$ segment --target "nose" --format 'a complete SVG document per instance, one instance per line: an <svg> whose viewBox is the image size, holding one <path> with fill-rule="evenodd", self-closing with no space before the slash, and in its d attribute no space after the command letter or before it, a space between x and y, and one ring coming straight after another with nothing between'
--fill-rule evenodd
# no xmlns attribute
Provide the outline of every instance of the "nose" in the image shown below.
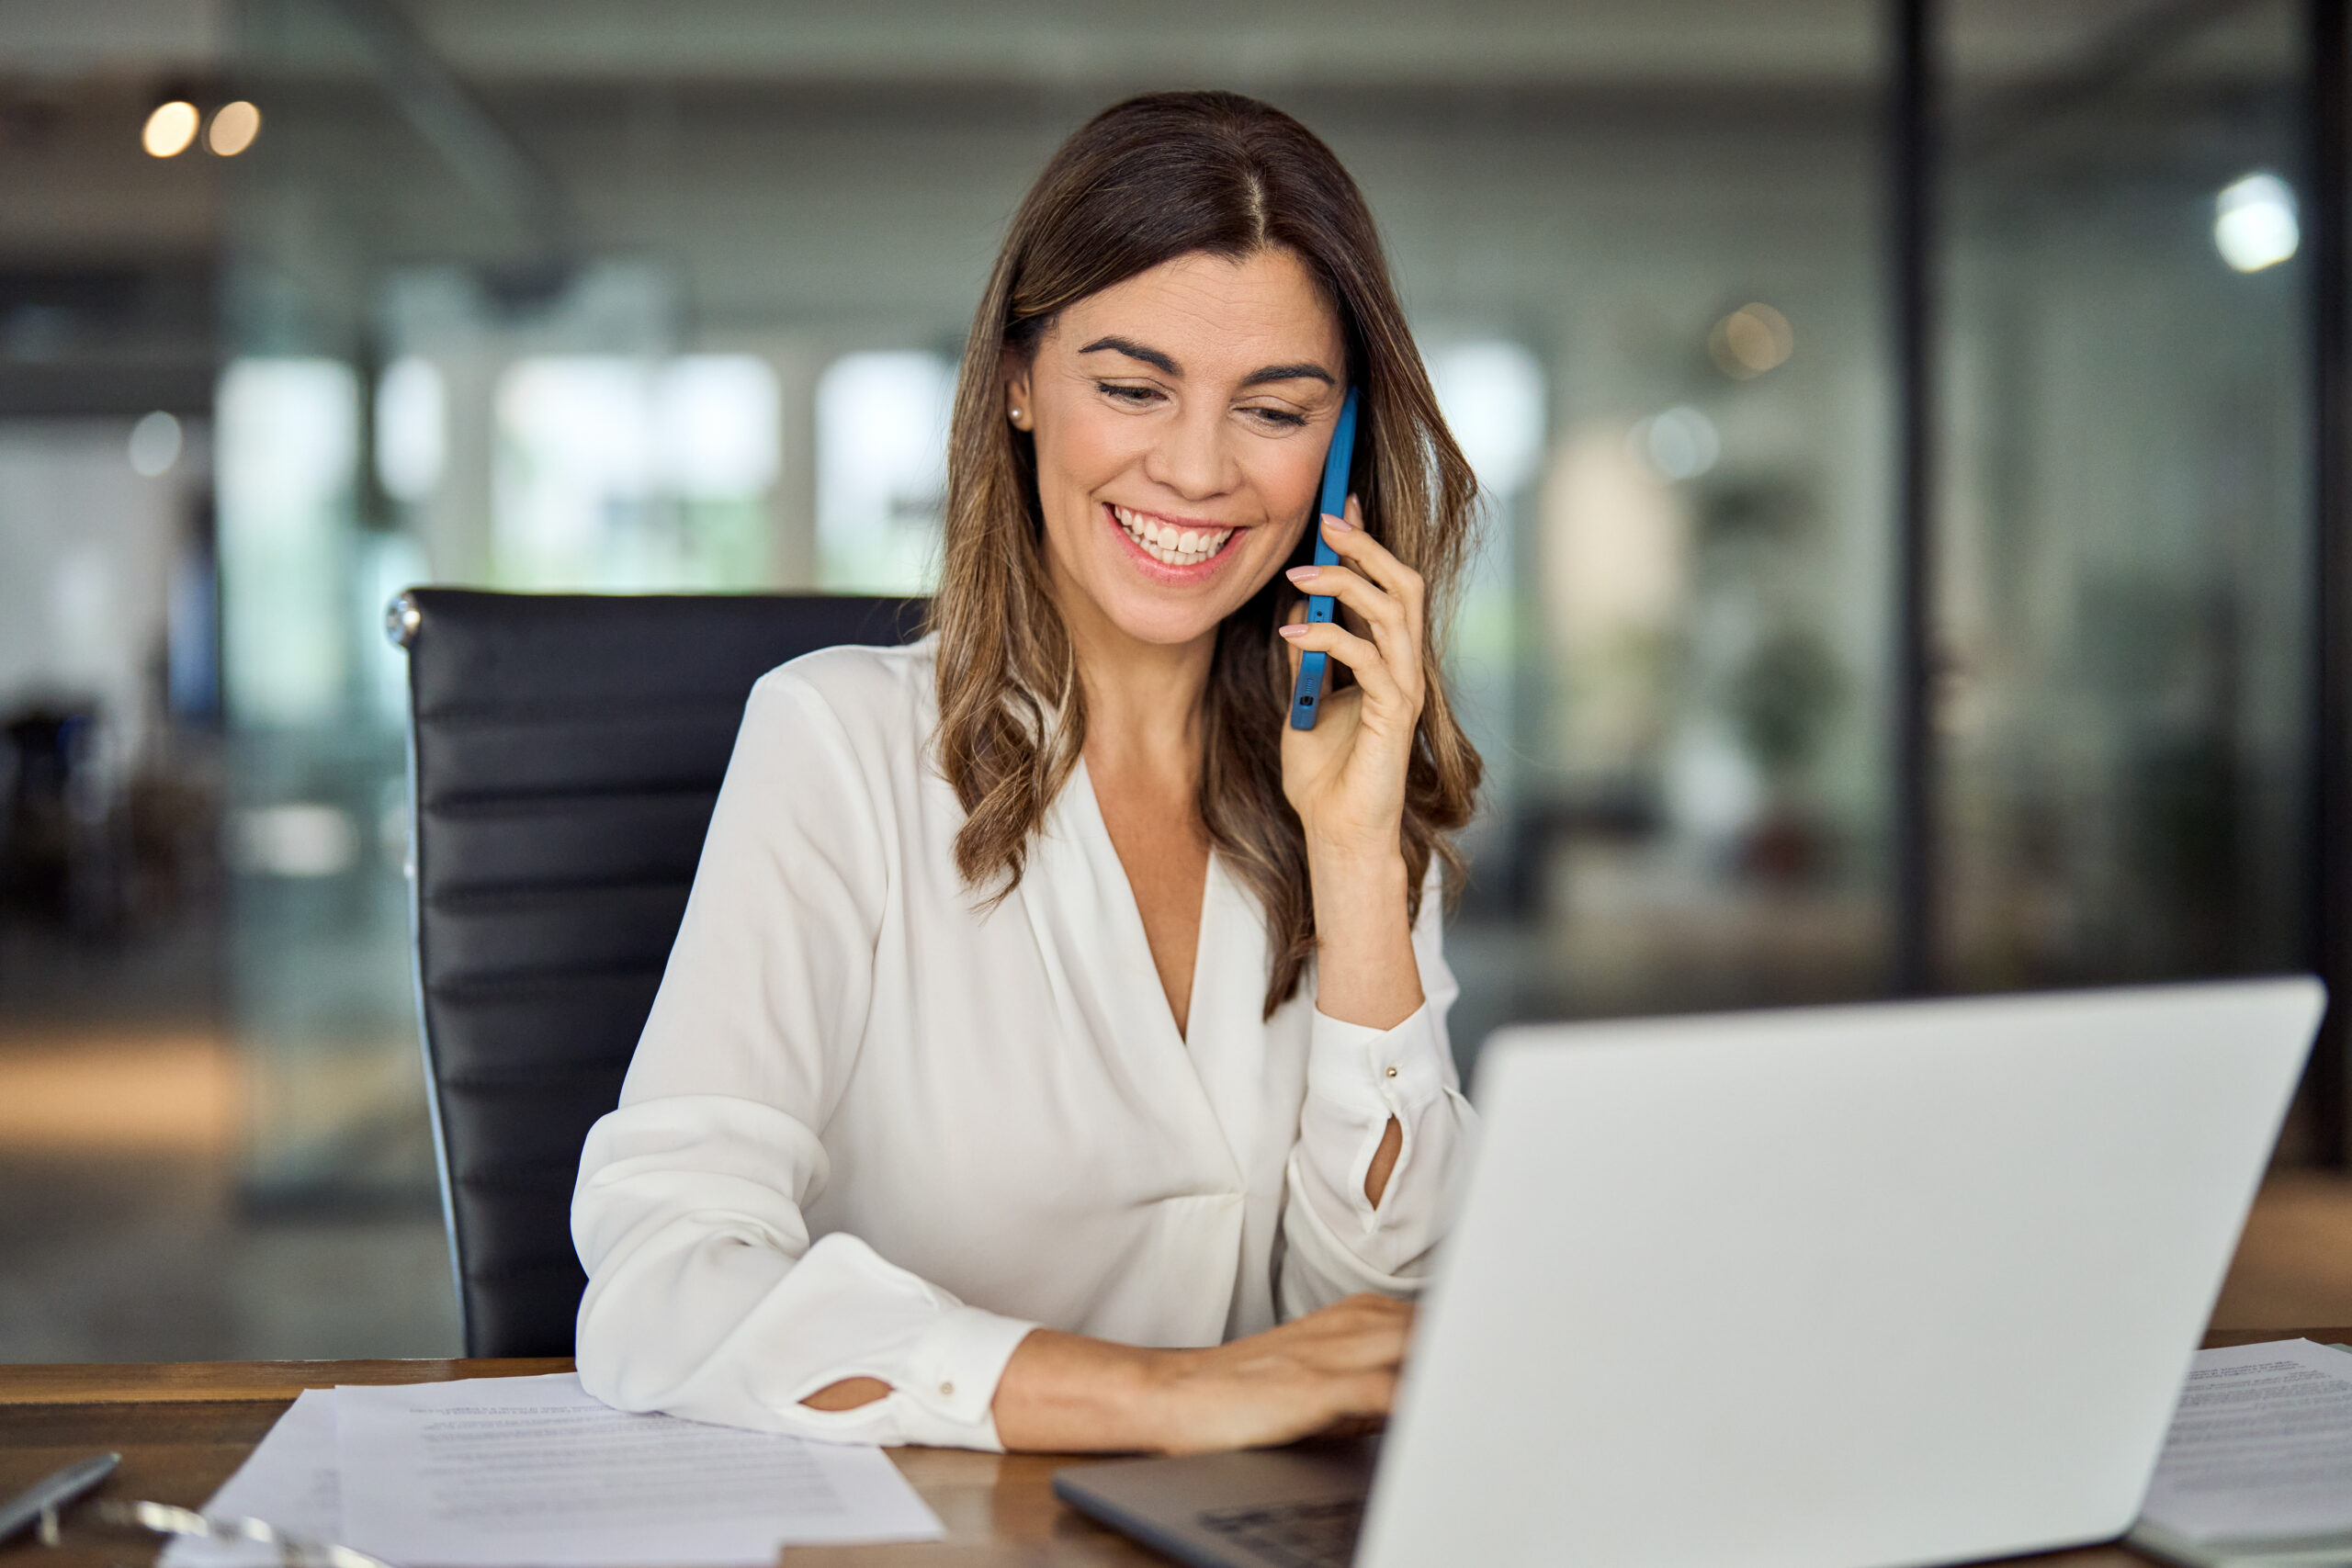
<svg viewBox="0 0 2352 1568"><path fill-rule="evenodd" d="M1188 501L1200 501L1227 492L1238 482L1238 465L1227 446L1229 424L1221 407L1189 407L1162 427L1160 438L1145 457L1144 476Z"/></svg>

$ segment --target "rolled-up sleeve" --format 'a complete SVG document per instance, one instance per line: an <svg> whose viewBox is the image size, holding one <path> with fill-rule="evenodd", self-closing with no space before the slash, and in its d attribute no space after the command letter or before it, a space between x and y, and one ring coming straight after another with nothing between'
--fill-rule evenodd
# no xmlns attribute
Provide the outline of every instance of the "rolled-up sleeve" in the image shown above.
<svg viewBox="0 0 2352 1568"><path fill-rule="evenodd" d="M1432 1249L1450 1218L1452 1182L1475 1131L1475 1114L1460 1089L1444 1021L1459 988L1442 956L1439 888L1433 867L1412 936L1425 998L1420 1009L1385 1032L1340 1021L1317 1011L1312 1019L1300 1134L1288 1165L1279 1305L1287 1319L1363 1291L1408 1297L1419 1291ZM1402 1131L1398 1156L1376 1206L1365 1196L1364 1181L1392 1118Z"/></svg>
<svg viewBox="0 0 2352 1568"><path fill-rule="evenodd" d="M577 1325L577 1362L584 1386L615 1406L840 1440L1000 1449L989 1405L1005 1363L1033 1325L971 1307L842 1233L811 1239L804 1213L829 1176L820 1137L853 1066L871 992L875 934L890 874L888 843L876 818L875 787L825 702L786 669L756 687L718 801L676 944L616 1109L587 1138L572 1206L573 1240L589 1278ZM824 1413L799 1403L821 1388L855 1376L881 1380L892 1393L858 1409Z"/></svg>

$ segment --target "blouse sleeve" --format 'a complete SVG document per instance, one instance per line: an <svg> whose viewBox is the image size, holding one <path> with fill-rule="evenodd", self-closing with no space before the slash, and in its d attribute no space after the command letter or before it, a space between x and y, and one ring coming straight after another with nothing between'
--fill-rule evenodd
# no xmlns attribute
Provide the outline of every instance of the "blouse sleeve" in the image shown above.
<svg viewBox="0 0 2352 1568"><path fill-rule="evenodd" d="M827 1156L817 1135L839 1099L865 1023L875 946L894 852L876 813L886 795L865 775L841 720L806 679L786 668L756 686L717 805L677 941L616 1110L588 1135L572 1206L572 1237L589 1278L577 1325L577 1363L584 1386L614 1406L837 1440L1000 1449L989 1405L1004 1364L1033 1325L967 1306L843 1233L811 1241L803 1210L827 1180ZM799 1403L809 1393L853 1376L881 1380L892 1393L855 1410L822 1413Z"/></svg>
<svg viewBox="0 0 2352 1568"><path fill-rule="evenodd" d="M1442 955L1440 871L1432 864L1412 939L1425 998L1422 1007L1386 1032L1340 1021L1316 1010L1312 1018L1300 1135L1288 1162L1278 1307L1286 1320L1364 1291L1405 1298L1419 1292L1430 1255L1450 1217L1450 1183L1476 1133L1476 1113L1460 1091L1444 1019L1459 989ZM1364 1180L1392 1117L1401 1126L1401 1150L1376 1207L1364 1197Z"/></svg>

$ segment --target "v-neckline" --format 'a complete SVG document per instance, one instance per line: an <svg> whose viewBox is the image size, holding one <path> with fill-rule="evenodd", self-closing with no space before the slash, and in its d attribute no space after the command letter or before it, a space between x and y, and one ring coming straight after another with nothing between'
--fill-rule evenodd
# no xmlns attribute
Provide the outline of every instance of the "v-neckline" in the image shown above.
<svg viewBox="0 0 2352 1568"><path fill-rule="evenodd" d="M1157 1013L1182 1049L1192 1052L1191 1024L1201 1019L1204 975L1209 951L1210 914L1216 904L1216 883L1219 874L1218 857L1214 848L1209 851L1203 883L1188 987L1185 1024L1179 1028L1173 1008L1159 982L1159 969L1131 878L1110 830L1083 756L1076 763L1091 822L1114 864L1117 866L1126 895L1125 908L1131 918L1130 931L1161 1004Z"/></svg>

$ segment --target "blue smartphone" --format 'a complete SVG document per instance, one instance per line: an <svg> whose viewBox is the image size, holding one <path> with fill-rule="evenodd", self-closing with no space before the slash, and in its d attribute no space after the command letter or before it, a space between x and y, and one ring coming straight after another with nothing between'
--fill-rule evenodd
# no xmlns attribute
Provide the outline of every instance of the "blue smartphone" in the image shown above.
<svg viewBox="0 0 2352 1568"><path fill-rule="evenodd" d="M1315 536L1314 563L1319 567L1337 566L1340 560L1324 536L1319 519L1325 515L1344 515L1359 407L1359 390L1351 388L1343 401L1327 455L1317 515L1313 523ZM1311 729L1315 726L1318 703L1326 683L1328 655L1312 649L1303 654L1290 712L1290 726L1298 730ZM1335 602L1329 595L1310 595L1307 600L1307 620L1311 623L1332 621Z"/></svg>

